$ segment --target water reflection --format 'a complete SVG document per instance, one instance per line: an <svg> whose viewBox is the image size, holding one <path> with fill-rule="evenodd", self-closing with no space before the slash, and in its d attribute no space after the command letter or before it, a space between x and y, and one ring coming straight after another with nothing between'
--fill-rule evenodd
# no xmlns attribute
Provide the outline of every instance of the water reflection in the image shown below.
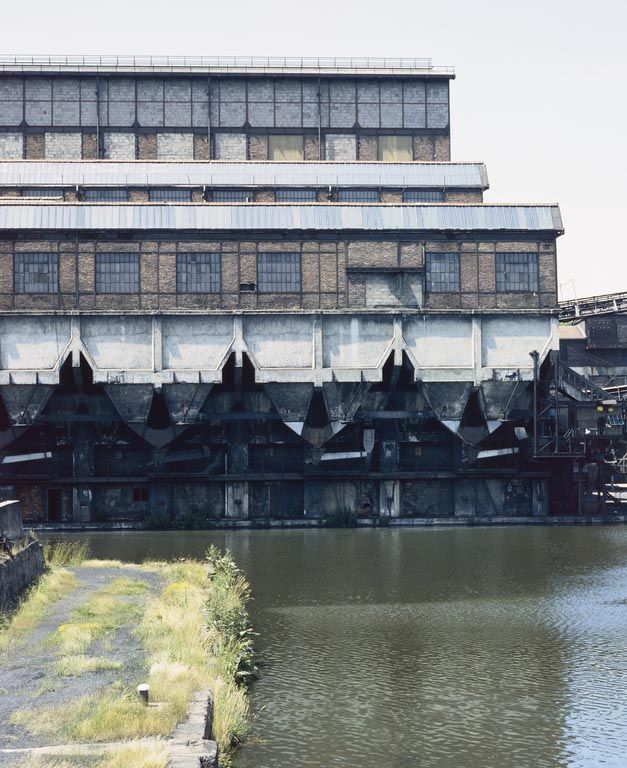
<svg viewBox="0 0 627 768"><path fill-rule="evenodd" d="M238 759L240 768L329 768L334 767L375 768L484 768L625 765L627 709L626 641L627 633L627 569L625 561L626 528L499 529L233 532L197 533L122 533L89 535L94 554L132 560L202 554L211 542L230 547L250 578L256 596L252 609L264 671L252 693L257 720L253 737Z"/></svg>

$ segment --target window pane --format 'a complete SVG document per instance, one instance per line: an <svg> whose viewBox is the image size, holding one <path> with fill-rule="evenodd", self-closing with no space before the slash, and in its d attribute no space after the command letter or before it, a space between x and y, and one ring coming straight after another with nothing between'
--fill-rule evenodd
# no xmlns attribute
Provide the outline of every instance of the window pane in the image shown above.
<svg viewBox="0 0 627 768"><path fill-rule="evenodd" d="M379 191L370 189L339 189L338 192L337 198L339 202L365 202L363 203L379 202L380 198Z"/></svg>
<svg viewBox="0 0 627 768"><path fill-rule="evenodd" d="M86 189L82 191L83 200L87 202L124 202L128 200L128 193L126 189L100 188L102 189Z"/></svg>
<svg viewBox="0 0 627 768"><path fill-rule="evenodd" d="M301 135L269 135L269 159L276 161L304 161L304 137Z"/></svg>
<svg viewBox="0 0 627 768"><path fill-rule="evenodd" d="M64 199L63 190L58 188L30 188L28 189L22 189L21 194L22 197L49 198L57 198Z"/></svg>
<svg viewBox="0 0 627 768"><path fill-rule="evenodd" d="M220 289L220 261L218 253L177 253L177 293L217 293Z"/></svg>
<svg viewBox="0 0 627 768"><path fill-rule="evenodd" d="M403 135L398 136L390 135L378 137L378 160L389 162L408 162L413 161L413 154L412 137Z"/></svg>
<svg viewBox="0 0 627 768"><path fill-rule="evenodd" d="M101 293L135 293L139 291L139 270L138 255L134 253L98 253L96 257L96 292Z"/></svg>
<svg viewBox="0 0 627 768"><path fill-rule="evenodd" d="M426 254L426 286L428 292L458 292L460 289L459 255L455 253L435 253L431 254Z"/></svg>
<svg viewBox="0 0 627 768"><path fill-rule="evenodd" d="M191 202L191 189L174 189L149 189L149 200L152 202Z"/></svg>
<svg viewBox="0 0 627 768"><path fill-rule="evenodd" d="M254 200L254 194L252 190L240 189L214 189L212 193L212 198L213 202L248 202Z"/></svg>
<svg viewBox="0 0 627 768"><path fill-rule="evenodd" d="M442 190L434 189L435 190L427 189L408 189L403 192L403 202L444 202L444 194Z"/></svg>
<svg viewBox="0 0 627 768"><path fill-rule="evenodd" d="M296 253L259 253L258 258L258 291L263 292L299 292L301 288L301 272L300 255Z"/></svg>
<svg viewBox="0 0 627 768"><path fill-rule="evenodd" d="M16 253L14 259L14 284L16 293L53 293L57 291L58 285L58 255L54 253Z"/></svg>
<svg viewBox="0 0 627 768"><path fill-rule="evenodd" d="M496 254L496 290L504 292L536 292L538 288L538 262L536 253L505 252Z"/></svg>
<svg viewBox="0 0 627 768"><path fill-rule="evenodd" d="M315 202L317 199L316 189L276 189L276 202Z"/></svg>

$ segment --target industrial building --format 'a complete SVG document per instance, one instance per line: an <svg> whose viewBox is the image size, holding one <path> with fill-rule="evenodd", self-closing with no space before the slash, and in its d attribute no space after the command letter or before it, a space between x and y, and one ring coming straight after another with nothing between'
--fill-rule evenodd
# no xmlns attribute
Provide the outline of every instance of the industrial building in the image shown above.
<svg viewBox="0 0 627 768"><path fill-rule="evenodd" d="M366 519L548 515L554 502L553 464L542 455L549 441L550 378L561 369L555 245L564 228L556 204L484 204L488 180L484 165L450 160L449 88L454 72L414 59L0 59L0 467L3 491L21 499L25 517L35 521L205 525L225 520L312 519L348 510ZM575 460L559 452L561 483L573 484Z"/></svg>

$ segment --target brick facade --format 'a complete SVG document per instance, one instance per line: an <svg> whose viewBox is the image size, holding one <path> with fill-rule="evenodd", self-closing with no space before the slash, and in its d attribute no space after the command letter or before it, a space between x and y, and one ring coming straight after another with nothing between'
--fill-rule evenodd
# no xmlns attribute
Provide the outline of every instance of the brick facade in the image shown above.
<svg viewBox="0 0 627 768"><path fill-rule="evenodd" d="M42 240L0 241L0 309L111 309L238 308L323 308L364 307L382 304L385 293L391 306L421 306L432 309L533 309L555 307L557 299L556 262L554 241L492 241L379 239L303 240L283 241L267 239L254 242L206 238L195 240L78 241ZM21 252L53 252L58 254L59 292L47 294L14 294L13 289L13 254ZM270 294L257 292L257 252L295 252L300 254L302 290L298 293ZM176 250L183 252L218 252L220 256L220 291L216 293L176 293ZM96 294L95 277L96 254L111 252L138 254L140 289L137 294ZM496 292L495 254L501 251L538 253L538 293ZM459 255L460 291L452 293L425 293L423 300L423 257L423 253L454 252ZM242 286L253 285L254 291Z"/></svg>

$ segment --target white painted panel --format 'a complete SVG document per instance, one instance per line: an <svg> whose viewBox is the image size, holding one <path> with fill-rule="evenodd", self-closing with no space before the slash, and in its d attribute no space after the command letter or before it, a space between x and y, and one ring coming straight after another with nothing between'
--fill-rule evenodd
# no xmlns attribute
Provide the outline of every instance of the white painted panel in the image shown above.
<svg viewBox="0 0 627 768"><path fill-rule="evenodd" d="M136 156L135 137L135 133L104 132L104 144L105 158L112 160L134 160Z"/></svg>
<svg viewBox="0 0 627 768"><path fill-rule="evenodd" d="M70 338L70 322L68 318L41 317L5 317L0 320L0 369L5 370L50 370L56 365Z"/></svg>
<svg viewBox="0 0 627 768"><path fill-rule="evenodd" d="M82 159L82 137L81 133L45 132L45 159L78 160Z"/></svg>
<svg viewBox="0 0 627 768"><path fill-rule="evenodd" d="M145 370L152 368L152 322L150 318L123 317L82 317L81 322L81 334L83 342L98 368L122 371Z"/></svg>
<svg viewBox="0 0 627 768"><path fill-rule="evenodd" d="M162 333L163 355L163 364L165 369L217 370L231 344L233 337L233 320L229 317L216 317L212 316L202 317L194 316L190 317L163 317Z"/></svg>
<svg viewBox="0 0 627 768"><path fill-rule="evenodd" d="M292 315L274 315L244 319L244 336L247 344L257 363L263 368L311 368L313 364L313 319L309 317L299 317Z"/></svg>
<svg viewBox="0 0 627 768"><path fill-rule="evenodd" d="M323 321L323 359L324 367L333 368L375 368L384 362L383 357L393 338L393 322L391 317L370 318L366 316L357 316L353 317L325 317Z"/></svg>
<svg viewBox="0 0 627 768"><path fill-rule="evenodd" d="M425 316L412 318L406 321L404 328L404 335L405 341L417 364L420 369L431 368L443 368L473 367L472 321L470 317L449 317Z"/></svg>
<svg viewBox="0 0 627 768"><path fill-rule="evenodd" d="M541 353L549 342L551 335L551 319L547 317L504 316L482 319L482 366L494 368L529 368L532 364L530 353L535 350Z"/></svg>

